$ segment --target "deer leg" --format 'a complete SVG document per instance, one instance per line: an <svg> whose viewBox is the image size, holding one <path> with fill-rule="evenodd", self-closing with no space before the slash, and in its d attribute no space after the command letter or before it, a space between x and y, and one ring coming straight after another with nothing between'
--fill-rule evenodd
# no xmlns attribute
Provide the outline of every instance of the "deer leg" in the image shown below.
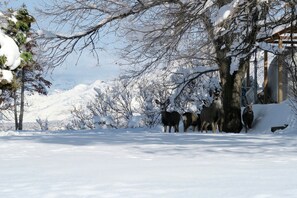
<svg viewBox="0 0 297 198"><path fill-rule="evenodd" d="M208 123L206 123L203 128L203 132L204 130L207 134L208 130Z"/></svg>
<svg viewBox="0 0 297 198"><path fill-rule="evenodd" d="M184 132L187 132L187 127L185 122L184 125Z"/></svg>
<svg viewBox="0 0 297 198"><path fill-rule="evenodd" d="M167 132L167 126L165 124L164 128L164 132Z"/></svg>
<svg viewBox="0 0 297 198"><path fill-rule="evenodd" d="M216 132L218 129L218 122L214 122L214 131Z"/></svg>
<svg viewBox="0 0 297 198"><path fill-rule="evenodd" d="M171 125L169 125L169 133L171 133Z"/></svg>
<svg viewBox="0 0 297 198"><path fill-rule="evenodd" d="M216 131L216 127L214 122L211 123L213 133L217 132Z"/></svg>
<svg viewBox="0 0 297 198"><path fill-rule="evenodd" d="M204 126L205 132L207 133L208 132L208 128L209 124L207 121Z"/></svg>
<svg viewBox="0 0 297 198"><path fill-rule="evenodd" d="M207 122L205 122L204 128L206 133L208 133L208 131L209 123Z"/></svg>
<svg viewBox="0 0 297 198"><path fill-rule="evenodd" d="M222 117L220 120L220 126L219 129L221 133L223 130L223 123L224 121Z"/></svg>
<svg viewBox="0 0 297 198"><path fill-rule="evenodd" d="M201 130L200 128L201 133L203 133L205 122L203 121L201 125Z"/></svg>
<svg viewBox="0 0 297 198"><path fill-rule="evenodd" d="M221 127L219 122L217 125L217 128L218 132L221 132Z"/></svg>

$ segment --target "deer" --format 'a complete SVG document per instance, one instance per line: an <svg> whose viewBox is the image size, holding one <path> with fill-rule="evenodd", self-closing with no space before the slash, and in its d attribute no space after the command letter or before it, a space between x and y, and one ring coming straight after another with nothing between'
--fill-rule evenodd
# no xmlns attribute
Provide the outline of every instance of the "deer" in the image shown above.
<svg viewBox="0 0 297 198"><path fill-rule="evenodd" d="M248 129L251 129L252 128L253 118L254 120L254 115L252 107L252 104L248 104L244 109L243 111L242 118L242 119L244 123L245 132L247 133Z"/></svg>
<svg viewBox="0 0 297 198"><path fill-rule="evenodd" d="M196 126L198 131L200 131L201 127L201 125L200 114L196 114L191 112L185 112L182 116L183 120L184 130L185 133L189 127L192 126L192 130L195 131Z"/></svg>
<svg viewBox="0 0 297 198"><path fill-rule="evenodd" d="M164 132L167 132L167 125L169 128L169 134L171 131L171 127L173 127L175 131L175 132L179 132L179 126L180 118L180 114L176 111L169 112L166 110L168 105L170 104L170 100L168 99L164 102L160 102L160 101L156 99L155 102L160 106L161 112L161 118L164 129Z"/></svg>
<svg viewBox="0 0 297 198"><path fill-rule="evenodd" d="M207 107L204 105L200 115L201 121L201 131L202 133L204 129L207 133L208 126L210 125L212 129L213 133L215 133L217 129L217 125L221 133L224 119L224 114L222 102L221 98L220 93L215 93L214 96L213 100L210 106L208 107Z"/></svg>

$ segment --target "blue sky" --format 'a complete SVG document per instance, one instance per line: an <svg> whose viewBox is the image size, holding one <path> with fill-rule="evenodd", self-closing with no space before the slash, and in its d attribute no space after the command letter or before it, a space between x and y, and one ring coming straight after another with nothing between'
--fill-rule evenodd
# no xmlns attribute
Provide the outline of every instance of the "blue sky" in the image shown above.
<svg viewBox="0 0 297 198"><path fill-rule="evenodd" d="M64 64L57 68L47 77L53 84L51 90L60 89L69 89L78 84L89 84L97 80L104 80L102 81L110 80L118 76L120 71L116 63L118 59L114 51L111 46L106 46L107 51L99 51L99 57L100 61L98 66L98 64L94 57L86 52L82 56L77 64L77 55L75 54L71 55L65 62ZM10 0L8 6L8 7L17 8L24 4L26 5L30 13L36 18L39 29L40 28L44 30L47 24L43 24L42 20L38 20L37 15L35 9L36 6L40 6L41 1L31 0Z"/></svg>

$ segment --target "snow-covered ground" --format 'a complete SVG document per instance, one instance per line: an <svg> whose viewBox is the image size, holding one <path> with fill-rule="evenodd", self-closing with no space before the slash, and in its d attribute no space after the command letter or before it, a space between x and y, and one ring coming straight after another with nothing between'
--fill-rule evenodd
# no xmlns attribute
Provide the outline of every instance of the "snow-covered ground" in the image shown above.
<svg viewBox="0 0 297 198"><path fill-rule="evenodd" d="M0 132L0 197L50 198L99 197L107 198L114 197L133 197L137 198L146 197L195 197L262 198L297 197L297 124L287 102L281 104L261 105L254 105L255 119L254 128L247 133L234 134L218 133L214 134L193 132L183 133L163 133L161 126L153 129L106 129L90 131L54 131L50 132L32 131L4 131ZM270 133L270 127L284 124L290 124L285 130Z"/></svg>

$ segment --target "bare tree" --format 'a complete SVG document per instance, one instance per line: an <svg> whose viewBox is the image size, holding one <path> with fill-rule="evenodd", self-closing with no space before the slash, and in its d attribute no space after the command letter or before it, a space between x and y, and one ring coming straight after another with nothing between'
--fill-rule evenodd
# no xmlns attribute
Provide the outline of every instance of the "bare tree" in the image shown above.
<svg viewBox="0 0 297 198"><path fill-rule="evenodd" d="M241 88L241 83L247 68L250 57L256 47L258 33L288 22L290 18L285 6L286 2L272 0L266 1L248 0L244 1L220 0L213 1L203 0L193 1L189 0L72 0L51 0L50 5L46 4L40 11L47 16L52 16L53 20L57 25L54 33L45 33L46 43L48 55L53 58L53 64L58 65L66 59L68 55L77 50L81 51L89 48L97 56L97 51L104 36L113 32L129 41L122 54L131 66L129 77L137 78L142 75L157 69L172 73L177 65L182 68L185 62L190 64L194 67L203 66L207 68L193 74L179 85L184 86L188 84L187 80L198 78L201 74L218 70L221 82L225 120L223 130L227 132L238 132L242 129L240 102Z"/></svg>
<svg viewBox="0 0 297 198"><path fill-rule="evenodd" d="M72 118L70 121L71 122L67 124L66 128L69 129L73 130L74 129L94 129L95 127L93 120L93 114L88 111L84 107L80 106L79 107L73 106L73 109L71 110Z"/></svg>
<svg viewBox="0 0 297 198"><path fill-rule="evenodd" d="M287 70L288 70L291 82L292 83L288 85L290 90L289 89L291 105L296 116L297 114L297 54L296 56L297 49L295 44L294 46L294 35L293 37L294 28L296 25L296 9L295 4L291 3L290 8L291 6L291 13L290 32L290 57L288 61L287 59L287 66L288 64Z"/></svg>

